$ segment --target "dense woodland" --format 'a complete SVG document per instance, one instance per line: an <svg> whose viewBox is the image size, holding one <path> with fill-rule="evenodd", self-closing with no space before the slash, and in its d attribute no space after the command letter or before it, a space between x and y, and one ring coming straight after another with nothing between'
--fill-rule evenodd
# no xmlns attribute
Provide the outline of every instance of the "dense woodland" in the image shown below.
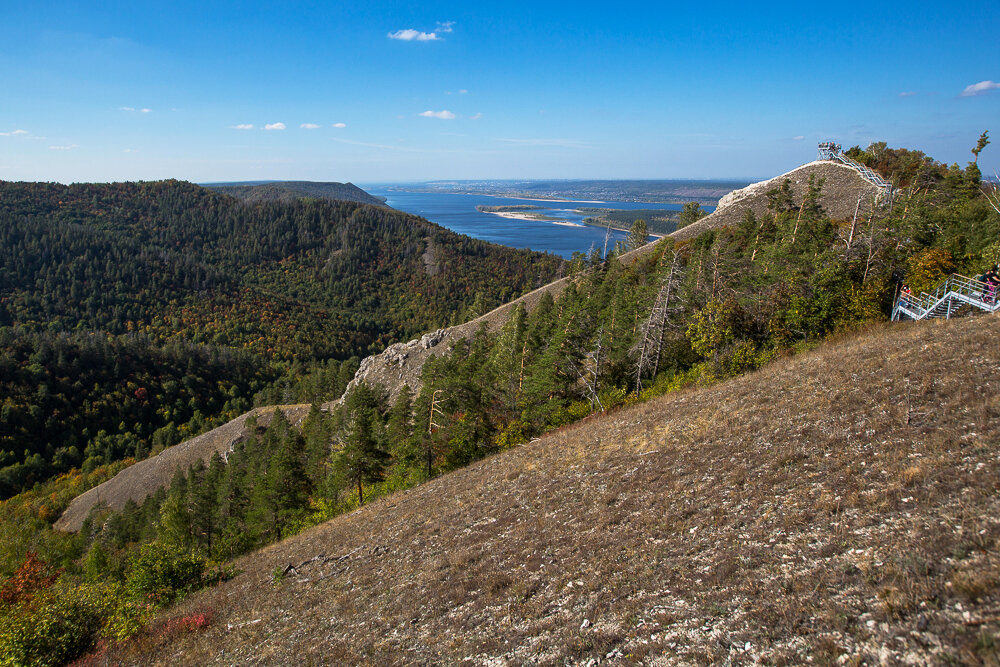
<svg viewBox="0 0 1000 667"><path fill-rule="evenodd" d="M250 203L273 202L293 203L302 198L311 198L353 202L365 204L384 205L384 199L373 196L350 183L297 181L281 181L254 185L236 184L209 184L204 187Z"/></svg>
<svg viewBox="0 0 1000 667"><path fill-rule="evenodd" d="M379 350L387 344L468 317L553 278L563 263L556 257L496 246L457 235L424 220L386 208L319 200L250 205L188 183L168 182L72 185L0 182L0 369L0 499L51 476L81 466L88 469L126 457L141 457L232 418L249 407L258 391L268 398L330 400L345 387L338 363ZM323 390L289 389L316 363L327 369Z"/></svg>
<svg viewBox="0 0 1000 667"><path fill-rule="evenodd" d="M768 213L681 243L664 238L653 251L625 264L594 253L570 263L576 279L556 301L546 296L531 314L519 309L498 333L483 329L425 366L420 394L404 391L392 405L375 389L361 384L329 415L315 407L299 431L277 416L223 461L220 457L178 473L170 487L116 514L97 508L79 536L54 536L40 515L67 499L66 486L83 486L79 472L6 502L3 509L5 541L41 552L36 561L11 547L0 572L15 581L44 582L14 600L23 609L55 609L80 621L81 647L98 637L123 638L149 620L137 601L157 571L157 605L226 573L214 565L393 491L452 470L580 418L692 383L710 383L757 368L775 356L811 346L828 336L886 318L900 283L906 281L918 292L955 270L975 275L1000 257L1000 213L984 193L977 166L942 165L919 153L876 145L850 151L891 177L899 186L896 197L865 220L830 220L820 204L823 182L813 180L801 200L794 197L788 182L768 193ZM345 366L302 365L258 394L260 398L308 397L340 382ZM20 651L31 651L29 643L18 639L31 614L0 622L0 640ZM82 591L124 590L113 603L91 603ZM95 481L108 469L93 461L91 475ZM47 578L55 565L67 568L61 579ZM11 528L13 516L29 527ZM303 390L292 388L296 377L303 380Z"/></svg>

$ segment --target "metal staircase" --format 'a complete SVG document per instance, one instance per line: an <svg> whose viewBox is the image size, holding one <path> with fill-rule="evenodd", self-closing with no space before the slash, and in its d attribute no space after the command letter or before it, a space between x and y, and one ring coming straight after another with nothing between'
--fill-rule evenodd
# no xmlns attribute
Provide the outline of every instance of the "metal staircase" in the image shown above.
<svg viewBox="0 0 1000 667"><path fill-rule="evenodd" d="M980 281L957 274L953 274L937 286L933 293L923 293L919 296L911 294L901 293L897 299L892 312L892 320L897 321L905 319L918 320L955 317L965 315L977 310L991 313L1000 311L997 301L997 290Z"/></svg>
<svg viewBox="0 0 1000 667"><path fill-rule="evenodd" d="M861 177L879 189L880 195L889 200L893 194L893 186L875 171L851 158L842 152L840 145L833 142L823 142L818 145L819 159L837 161L857 171Z"/></svg>

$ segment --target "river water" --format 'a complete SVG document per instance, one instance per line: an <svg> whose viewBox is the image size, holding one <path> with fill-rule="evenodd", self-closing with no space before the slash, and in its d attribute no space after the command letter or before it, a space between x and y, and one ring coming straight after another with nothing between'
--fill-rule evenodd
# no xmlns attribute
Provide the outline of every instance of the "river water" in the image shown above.
<svg viewBox="0 0 1000 667"><path fill-rule="evenodd" d="M475 238L511 247L547 252L569 259L574 251L588 252L592 248L604 249L606 229L581 223L587 215L574 211L582 207L632 210L639 209L681 210L681 205L655 203L627 202L544 201L473 194L413 192L381 186L369 186L364 189L373 195L385 198L388 206L419 216L453 231ZM492 206L529 205L544 207L530 212L560 218L560 222L512 219L478 211L477 205ZM626 233L612 230L608 245L609 250L616 241L625 239Z"/></svg>

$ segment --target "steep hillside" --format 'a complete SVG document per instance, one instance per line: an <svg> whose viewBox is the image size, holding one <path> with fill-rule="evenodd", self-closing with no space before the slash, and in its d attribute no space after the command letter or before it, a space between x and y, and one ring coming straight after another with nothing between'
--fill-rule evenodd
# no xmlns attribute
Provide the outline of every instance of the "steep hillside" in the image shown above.
<svg viewBox="0 0 1000 667"><path fill-rule="evenodd" d="M303 663L636 664L996 664L1000 640L1000 352L992 316L954 321L877 327L719 385L678 393L576 425L360 509L240 560L237 578L194 596L170 614L209 613L212 624L198 633L163 633L127 648L123 661L136 664L278 664Z"/></svg>
<svg viewBox="0 0 1000 667"><path fill-rule="evenodd" d="M5 497L74 467L100 465L133 455L138 458L176 440L152 442L154 432L165 427L184 434L199 433L204 420L196 419L193 430L183 428L195 411L211 423L222 423L251 408L254 393L293 363L350 359L466 317L474 305L480 313L555 277L564 263L555 256L503 247L461 236L420 218L381 206L313 199L245 205L232 198L189 183L174 181L98 184L0 183L0 328L9 327L0 346L0 368L15 365L20 369L2 382L10 388L0 412L0 496ZM50 393L84 381L80 372L64 372L72 351L57 353L69 332L136 338L152 349L177 342L202 345L213 358L238 358L254 371L235 383L213 363L214 375L205 379L204 367L190 370L192 384L225 384L226 397L206 390L194 401L163 405L156 373L128 377L134 366L156 366L151 361L120 363L106 356L107 370L96 375L120 378L118 383L92 382L71 390L78 399L101 403L130 385L127 398L85 424L65 407L81 401L54 400ZM30 359L7 351L35 346ZM159 382L182 381L183 371L160 378ZM33 339L8 346L6 339ZM33 342L44 334L55 342Z"/></svg>
<svg viewBox="0 0 1000 667"><path fill-rule="evenodd" d="M249 203L274 202L291 203L304 197L340 201L347 201L375 205L384 205L384 199L373 196L351 183L299 181L281 181L270 183L251 185L229 184L206 184L206 188L228 195Z"/></svg>
<svg viewBox="0 0 1000 667"><path fill-rule="evenodd" d="M866 216L871 212L872 198L877 189L859 176L856 171L842 164L829 161L815 161L769 180L756 183L729 193L721 198L715 211L697 222L672 233L669 237L680 240L693 238L706 231L739 223L749 208L758 217L767 212L768 201L766 193L782 184L786 179L790 181L796 202L800 201L811 176L824 179L823 190L820 201L829 216L834 219L850 219L857 213L861 216Z"/></svg>
<svg viewBox="0 0 1000 667"><path fill-rule="evenodd" d="M460 339L472 337L481 326L495 333L506 323L514 309L521 305L531 313L545 293L557 298L575 279L562 278L503 305L477 318L457 326L440 329L409 341L392 344L379 353L365 358L347 390L361 382L382 389L393 404L404 385L418 393L422 385L421 376L425 363L432 358L449 352ZM725 208L684 229L670 235L668 239L689 238L683 234L692 228L704 230L738 222L747 208L763 213L767 205L766 192L787 178L795 183L796 196L800 198L803 185L811 174L827 179L823 192L830 192L823 201L836 213L850 202L856 207L859 196L864 198L871 187L852 170L832 163L824 162L810 164L772 180L756 184L727 195ZM98 487L91 494L75 499L67 512L73 520L59 520L58 528L77 531L90 508L98 497L108 500L115 509L128 499ZM206 461L220 447L214 436L200 441L189 450L191 457L199 450ZM658 247L654 242L621 256L617 260L627 267ZM167 467L158 467L159 477L142 477L152 482L146 494L167 485L174 471ZM241 432L228 426L218 429L230 447ZM331 408L337 401L325 405Z"/></svg>

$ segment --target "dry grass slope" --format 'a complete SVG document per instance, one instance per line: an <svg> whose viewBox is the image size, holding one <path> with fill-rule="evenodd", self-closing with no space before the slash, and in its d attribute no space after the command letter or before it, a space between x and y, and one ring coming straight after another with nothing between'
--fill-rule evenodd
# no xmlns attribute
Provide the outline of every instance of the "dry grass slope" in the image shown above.
<svg viewBox="0 0 1000 667"><path fill-rule="evenodd" d="M996 318L986 317L878 327L710 388L685 391L582 423L366 507L241 559L239 577L193 596L171 614L211 609L215 620L206 631L169 642L141 641L119 658L130 664L605 664L697 665L720 664L999 664L1000 628L1000 356Z"/></svg>

